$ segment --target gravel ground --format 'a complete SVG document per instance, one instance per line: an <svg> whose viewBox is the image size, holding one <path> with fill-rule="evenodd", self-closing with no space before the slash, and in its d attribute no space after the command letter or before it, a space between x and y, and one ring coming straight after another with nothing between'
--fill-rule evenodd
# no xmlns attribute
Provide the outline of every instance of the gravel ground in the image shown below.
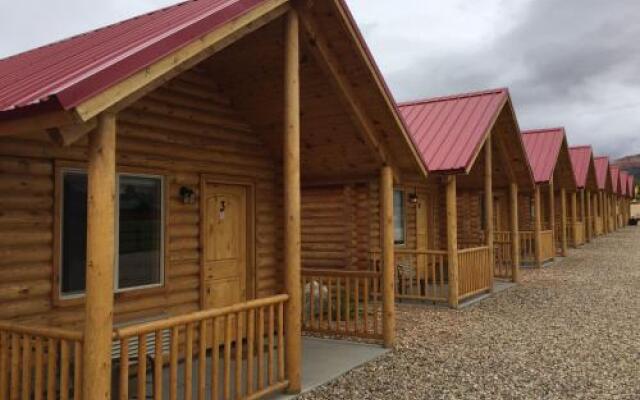
<svg viewBox="0 0 640 400"><path fill-rule="evenodd" d="M458 311L421 305L398 305L398 338L395 350L350 372L333 382L303 395L301 399L611 399L640 399L640 228L626 228L570 252L570 256L543 270L523 270L521 284L469 308Z"/></svg>

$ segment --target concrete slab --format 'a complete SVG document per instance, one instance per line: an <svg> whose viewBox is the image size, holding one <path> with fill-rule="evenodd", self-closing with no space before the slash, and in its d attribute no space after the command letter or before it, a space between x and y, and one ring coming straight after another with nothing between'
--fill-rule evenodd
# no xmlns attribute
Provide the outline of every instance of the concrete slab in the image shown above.
<svg viewBox="0 0 640 400"><path fill-rule="evenodd" d="M389 351L378 345L371 345L339 340L334 340L303 337L302 381L303 393L333 380L353 369ZM271 396L268 400L279 400L290 399L297 396L278 393Z"/></svg>

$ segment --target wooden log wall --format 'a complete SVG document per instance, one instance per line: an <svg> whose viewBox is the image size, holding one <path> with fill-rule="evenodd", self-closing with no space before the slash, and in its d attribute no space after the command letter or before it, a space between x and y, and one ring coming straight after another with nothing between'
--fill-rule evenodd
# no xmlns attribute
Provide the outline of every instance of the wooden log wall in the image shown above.
<svg viewBox="0 0 640 400"><path fill-rule="evenodd" d="M281 288L281 189L277 183L280 169L261 137L246 124L212 79L198 71L190 71L171 81L118 115L117 166L140 168L166 176L165 189L168 193L166 234L168 238L165 265L166 289L116 295L116 312L118 316L165 312L171 314L192 311L199 308L200 265L199 252L199 199L193 204L183 204L178 192L182 186L191 187L198 196L200 174L234 176L255 182L256 280L255 295L259 297L277 293ZM52 277L53 273L54 165L59 160L86 162L86 139L67 148L54 145L45 133L15 137L0 137L0 303L0 319L48 314L62 321L74 321L82 318L81 306L55 307L52 300Z"/></svg>
<svg viewBox="0 0 640 400"><path fill-rule="evenodd" d="M367 269L370 237L369 184L363 183L302 188L302 255L304 268L326 268Z"/></svg>
<svg viewBox="0 0 640 400"><path fill-rule="evenodd" d="M303 225L302 229L303 263L304 268L366 270L370 269L370 252L379 251L381 246L380 202L378 181L372 180L367 182L349 183L326 186L305 187L302 191ZM408 201L409 195L414 193L427 204L427 219L426 224L427 248L438 249L446 243L446 229L441 222L445 219L444 208L444 200L440 201L441 191L435 186L409 182L402 185L398 185L394 188L405 192L405 244L396 246L399 249L417 249L417 206Z"/></svg>

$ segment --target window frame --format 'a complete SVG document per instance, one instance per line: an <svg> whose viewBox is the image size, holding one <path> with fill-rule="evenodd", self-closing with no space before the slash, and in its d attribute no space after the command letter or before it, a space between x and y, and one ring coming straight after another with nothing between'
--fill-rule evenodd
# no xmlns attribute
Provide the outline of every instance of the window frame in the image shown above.
<svg viewBox="0 0 640 400"><path fill-rule="evenodd" d="M151 289L165 286L165 248L166 244L165 239L166 234L165 211L166 206L165 179L164 175L156 175L152 174L128 172L123 171L117 173L116 186L116 197L117 201L115 213L115 225L114 229L115 233L114 288L114 294L123 293L139 290ZM121 288L119 286L119 276L120 272L119 257L119 242L120 232L119 228L120 216L120 208L119 204L120 198L120 178L124 176L152 179L158 179L160 182L160 199L161 203L160 210L160 225L161 230L160 235L160 270L159 274L161 282L143 285Z"/></svg>
<svg viewBox="0 0 640 400"><path fill-rule="evenodd" d="M169 261L168 228L170 200L167 188L169 181L169 174L164 170L122 166L116 166L116 209L114 215L114 227L115 231L114 238L115 255L114 264L114 287L113 294L115 300L130 296L136 296L142 293L146 294L163 293L167 291L167 259ZM161 183L161 216L160 283L124 288L119 288L118 276L119 272L119 262L118 258L119 250L119 180L121 175L158 178ZM54 165L54 191L53 205L54 209L53 230L53 266L52 299L54 306L73 306L83 304L86 293L66 294L62 293L62 248L64 196L63 183L65 173L69 171L76 172L88 173L86 163L60 160L55 160Z"/></svg>
<svg viewBox="0 0 640 400"><path fill-rule="evenodd" d="M392 198L394 214L394 247L402 248L407 246L407 214L406 199L407 199L406 195L407 191L403 188L395 187L393 190L393 194ZM403 243L396 243L395 238L395 193L399 191L402 195L402 217Z"/></svg>

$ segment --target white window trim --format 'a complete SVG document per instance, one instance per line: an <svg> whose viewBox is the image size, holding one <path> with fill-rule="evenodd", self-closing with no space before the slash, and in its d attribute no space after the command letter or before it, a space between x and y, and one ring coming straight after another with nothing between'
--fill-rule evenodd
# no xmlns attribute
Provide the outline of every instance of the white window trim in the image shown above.
<svg viewBox="0 0 640 400"><path fill-rule="evenodd" d="M122 172L117 174L115 201L114 242L114 294L147 289L159 288L165 286L165 224L166 207L165 194L165 177L161 175ZM124 288L119 288L119 221L120 209L119 205L120 193L120 176L126 176L159 179L161 185L160 190L161 212L160 219L161 223L160 244L160 282L146 285L135 286ZM59 298L63 300L68 300L84 298L86 289L81 293L66 293L62 291L63 257L62 251L64 236L64 190L60 190L60 202L58 211L60 215L59 244L58 253L60 256L58 287ZM86 169L78 168L62 168L60 174L62 180L66 173L82 173L86 175L88 173Z"/></svg>

